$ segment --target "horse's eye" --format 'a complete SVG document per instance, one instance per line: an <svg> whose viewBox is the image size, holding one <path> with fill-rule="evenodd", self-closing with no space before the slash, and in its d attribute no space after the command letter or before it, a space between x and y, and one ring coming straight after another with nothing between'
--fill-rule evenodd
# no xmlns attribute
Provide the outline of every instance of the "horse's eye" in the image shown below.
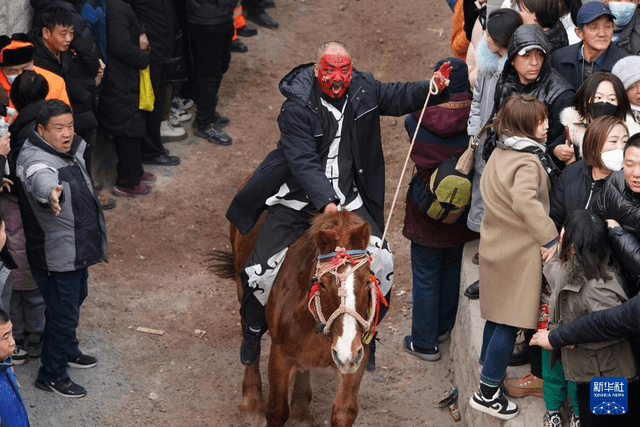
<svg viewBox="0 0 640 427"><path fill-rule="evenodd" d="M326 289L326 287L323 281L319 281L320 285L322 289Z"/></svg>

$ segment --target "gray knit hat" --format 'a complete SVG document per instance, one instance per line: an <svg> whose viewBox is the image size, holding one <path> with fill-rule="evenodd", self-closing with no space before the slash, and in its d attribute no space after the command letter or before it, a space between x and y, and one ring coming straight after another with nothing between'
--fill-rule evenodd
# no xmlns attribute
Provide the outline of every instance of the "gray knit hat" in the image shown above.
<svg viewBox="0 0 640 427"><path fill-rule="evenodd" d="M634 55L632 56L628 56L618 60L612 69L612 74L616 75L622 82L626 91L633 85L640 80L640 57Z"/></svg>

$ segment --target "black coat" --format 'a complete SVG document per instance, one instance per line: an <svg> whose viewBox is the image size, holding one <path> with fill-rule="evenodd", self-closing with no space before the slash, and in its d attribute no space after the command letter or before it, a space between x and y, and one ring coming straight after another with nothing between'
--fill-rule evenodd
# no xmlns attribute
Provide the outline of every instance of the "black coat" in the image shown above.
<svg viewBox="0 0 640 427"><path fill-rule="evenodd" d="M115 135L133 138L141 138L145 132L145 117L139 109L140 87L140 70L148 66L149 62L149 52L139 49L139 38L142 30L131 7L121 0L107 0L107 20L108 52L109 62L106 68L102 85L103 89L100 97L99 110L99 118L102 125Z"/></svg>
<svg viewBox="0 0 640 427"><path fill-rule="evenodd" d="M172 55L175 38L175 10L172 0L126 0L131 6L150 43L150 63L164 63L168 62Z"/></svg>
<svg viewBox="0 0 640 427"><path fill-rule="evenodd" d="M640 194L633 192L627 185L622 171L616 171L610 176L597 198L592 210L603 219L613 219L619 223L621 227L609 228L609 237L616 257L623 266L623 274L627 281L630 296L635 295L640 287Z"/></svg>
<svg viewBox="0 0 640 427"><path fill-rule="evenodd" d="M577 89L583 84L582 77L582 61L578 61L578 53L582 46L582 42L580 42L557 50L553 52L551 63L554 68ZM591 75L599 71L606 71L610 72L617 61L622 58L629 55L620 49L612 43L604 54L606 56L602 67L599 67L594 61Z"/></svg>
<svg viewBox="0 0 640 427"><path fill-rule="evenodd" d="M76 133L84 135L86 131L97 128L98 124L94 111L96 93L95 80L100 65L99 63L100 53L94 42L91 32L78 12L70 3L64 1L30 0L35 10L33 21L34 28L30 34L35 46L34 64L61 76L65 81L69 98L73 111ZM71 14L73 19L74 36L68 51L61 53L59 61L48 49L42 41L41 20L41 13L52 7L61 7L68 10Z"/></svg>
<svg viewBox="0 0 640 427"><path fill-rule="evenodd" d="M637 295L616 307L582 316L571 322L560 326L549 333L549 341L553 348L558 349L565 346L585 343L610 341L622 339L638 339L640 335L640 295Z"/></svg>
<svg viewBox="0 0 640 427"><path fill-rule="evenodd" d="M269 154L250 179L235 197L227 213L227 218L243 233L249 231L265 207L264 202L282 183L287 182L302 188L313 208L320 210L327 204L339 200L322 167L319 154L333 134L329 127L330 123L323 119L325 109L316 94L316 79L313 73L313 64L304 64L292 70L279 84L281 92L287 99L282 106L278 120L281 136L277 150ZM362 196L365 206L380 230L384 230L385 169L380 132L380 115L400 116L422 108L429 89L429 81L406 83L384 83L375 79L372 74L354 70L352 81L347 91L353 114L353 122L342 125L351 128L351 149L354 162L356 187ZM439 95L430 97L430 106L449 100L449 94L447 89Z"/></svg>
<svg viewBox="0 0 640 427"><path fill-rule="evenodd" d="M606 179L594 181L592 177L591 167L585 164L583 160L579 160L566 167L559 176L553 185L550 192L550 216L559 231L560 231L567 216L575 210L584 209L589 209L594 203L597 195L604 185Z"/></svg>
<svg viewBox="0 0 640 427"><path fill-rule="evenodd" d="M185 13L187 22L198 25L217 25L224 24L233 20L233 12L237 4L237 0L185 0Z"/></svg>

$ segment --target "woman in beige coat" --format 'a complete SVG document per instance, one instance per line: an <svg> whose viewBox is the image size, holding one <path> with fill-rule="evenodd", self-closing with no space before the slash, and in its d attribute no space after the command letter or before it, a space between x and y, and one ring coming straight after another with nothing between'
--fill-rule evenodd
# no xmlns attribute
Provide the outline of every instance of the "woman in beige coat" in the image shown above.
<svg viewBox="0 0 640 427"><path fill-rule="evenodd" d="M480 256L480 281L483 287L480 295L481 315L486 320L479 362L483 365L480 377L480 387L470 400L470 406L501 419L510 419L518 415L518 406L505 398L499 387L513 349L517 333L520 328L535 329L538 316L542 278L542 261L550 260L557 246L557 231L553 222L549 217L549 194L550 180L547 172L557 170L544 150L548 127L547 110L543 103L532 96L519 94L507 99L494 120L494 131L501 137L488 161L480 182L482 196L485 203L485 214L481 225Z"/></svg>

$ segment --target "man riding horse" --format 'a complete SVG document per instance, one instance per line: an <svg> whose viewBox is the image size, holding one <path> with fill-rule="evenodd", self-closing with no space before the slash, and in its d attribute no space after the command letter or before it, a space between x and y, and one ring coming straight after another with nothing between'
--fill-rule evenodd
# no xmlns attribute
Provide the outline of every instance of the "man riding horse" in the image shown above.
<svg viewBox="0 0 640 427"><path fill-rule="evenodd" d="M430 98L429 106L448 101L447 79L450 69L447 64L434 74L435 86L426 81L407 83L383 83L375 79L372 74L358 71L353 68L349 52L342 42L328 42L319 47L315 64L299 65L283 78L279 85L280 91L288 99L283 103L278 120L281 136L277 149L270 153L235 197L227 213L227 218L244 234L252 228L266 207L267 213L255 246L240 275L244 289L240 312L246 324L240 354L241 364L252 366L260 355L260 339L267 329L265 308L272 285L290 245L309 227L311 218L318 213L328 213L343 209L357 213L372 226L368 249L374 259L371 268L380 281L380 288L388 302L392 284L393 258L386 242L382 242L385 177L379 119L380 115L400 116L421 109L432 85L438 89ZM386 313L384 308L379 317L379 322Z"/></svg>

